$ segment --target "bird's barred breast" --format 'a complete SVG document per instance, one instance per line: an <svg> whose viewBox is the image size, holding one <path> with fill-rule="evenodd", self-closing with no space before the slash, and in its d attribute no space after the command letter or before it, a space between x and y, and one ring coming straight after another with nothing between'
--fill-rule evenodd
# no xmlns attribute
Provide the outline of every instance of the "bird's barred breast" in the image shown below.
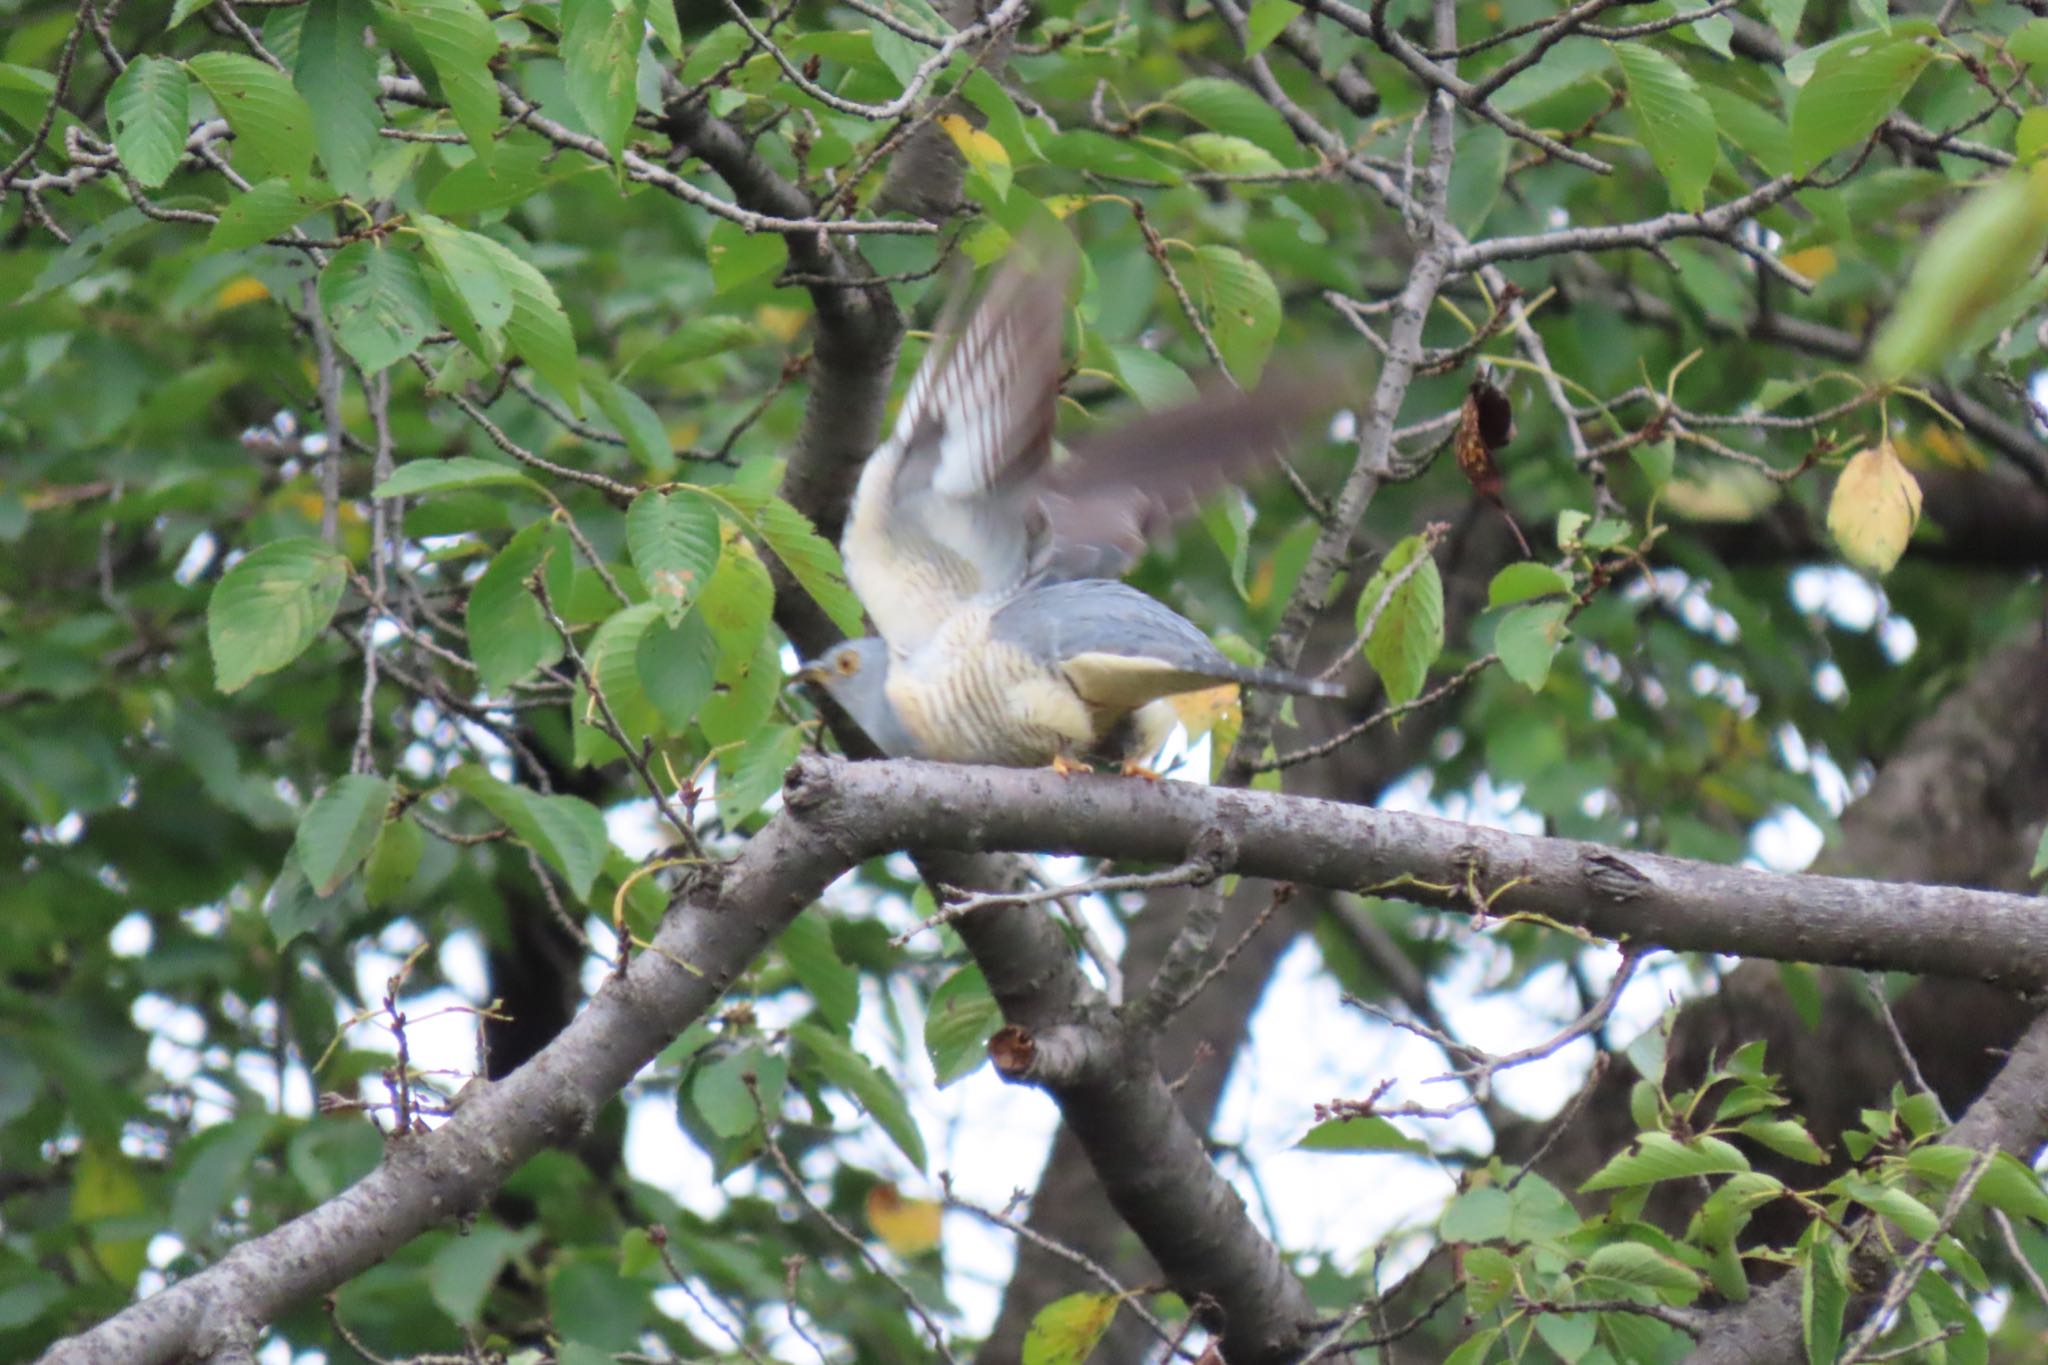
<svg viewBox="0 0 2048 1365"><path fill-rule="evenodd" d="M987 612L969 609L951 617L932 640L903 666L892 669L886 691L908 730L930 756L949 761L1031 766L1049 763L1057 753L1083 753L1094 737L1087 710L1064 679L1024 652L989 638Z"/></svg>

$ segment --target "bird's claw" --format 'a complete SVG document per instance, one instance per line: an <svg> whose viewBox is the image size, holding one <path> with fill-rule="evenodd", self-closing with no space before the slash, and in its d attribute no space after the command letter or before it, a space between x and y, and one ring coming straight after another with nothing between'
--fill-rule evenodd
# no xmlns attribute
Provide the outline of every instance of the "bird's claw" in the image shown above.
<svg viewBox="0 0 2048 1365"><path fill-rule="evenodd" d="M1064 754L1055 754L1051 766L1054 772L1063 777L1087 773L1091 770L1085 763L1077 761Z"/></svg>
<svg viewBox="0 0 2048 1365"><path fill-rule="evenodd" d="M1157 783L1163 780L1163 774L1138 760L1130 759L1123 762L1121 772L1123 776L1140 778L1150 783Z"/></svg>

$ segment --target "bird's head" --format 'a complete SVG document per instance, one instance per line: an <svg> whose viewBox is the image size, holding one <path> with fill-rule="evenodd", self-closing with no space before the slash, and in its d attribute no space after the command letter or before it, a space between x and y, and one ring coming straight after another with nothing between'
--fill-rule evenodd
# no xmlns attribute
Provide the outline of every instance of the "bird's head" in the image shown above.
<svg viewBox="0 0 2048 1365"><path fill-rule="evenodd" d="M888 651L883 641L875 637L865 637L836 644L816 660L801 665L795 679L819 687L867 733L881 751L891 756L909 756L915 754L915 743L909 736L885 690L888 673Z"/></svg>

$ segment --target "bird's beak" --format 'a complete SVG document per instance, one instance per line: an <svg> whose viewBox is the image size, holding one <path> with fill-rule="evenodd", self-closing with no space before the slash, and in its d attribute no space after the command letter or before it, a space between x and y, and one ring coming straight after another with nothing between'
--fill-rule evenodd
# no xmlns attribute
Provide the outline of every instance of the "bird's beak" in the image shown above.
<svg viewBox="0 0 2048 1365"><path fill-rule="evenodd" d="M787 685L803 684L822 685L827 675L825 666L816 662L802 663Z"/></svg>

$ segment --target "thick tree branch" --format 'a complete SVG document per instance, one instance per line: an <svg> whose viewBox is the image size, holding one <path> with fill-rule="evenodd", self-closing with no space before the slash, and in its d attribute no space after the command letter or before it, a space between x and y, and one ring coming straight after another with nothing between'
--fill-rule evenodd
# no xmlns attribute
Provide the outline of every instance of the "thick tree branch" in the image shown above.
<svg viewBox="0 0 2048 1365"><path fill-rule="evenodd" d="M1278 794L908 762L867 765L814 757L798 764L786 785L787 807L729 865L680 892L653 943L551 1045L506 1079L465 1097L453 1118L429 1136L394 1139L378 1169L338 1198L235 1250L225 1260L52 1349L49 1363L163 1361L211 1349L223 1332L339 1285L430 1227L473 1211L531 1154L571 1138L682 1028L701 1015L795 915L844 870L890 850L1038 850L1174 862L1216 829L1234 841L1239 872L1383 893L1497 916L1534 916L1633 943L1969 977L2036 989L2048 983L2048 928L2033 897L1723 867ZM1132 1029L1082 988L1045 989L1047 981L1079 980L1056 925L1014 905L963 918L998 997L1024 1036L1064 1036L1083 1060L1050 1085L1122 1212L1163 1265L1190 1302L1204 1294L1220 1305L1232 1360L1280 1360L1301 1292L1206 1156ZM1128 1143L1132 1116L1148 1118L1153 1147ZM1254 1278L1204 1282L1211 1272L1273 1266Z"/></svg>

